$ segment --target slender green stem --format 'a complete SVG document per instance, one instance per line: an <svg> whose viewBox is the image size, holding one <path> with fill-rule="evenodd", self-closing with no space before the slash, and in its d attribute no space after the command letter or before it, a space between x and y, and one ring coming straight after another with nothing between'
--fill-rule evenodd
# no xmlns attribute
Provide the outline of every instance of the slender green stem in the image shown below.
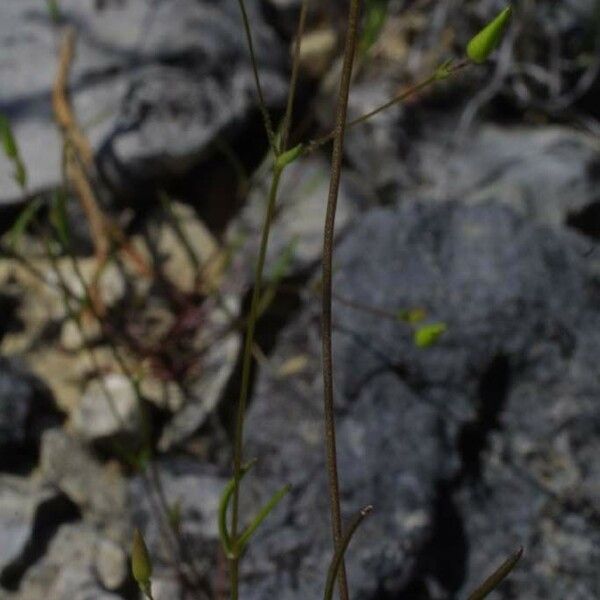
<svg viewBox="0 0 600 600"><path fill-rule="evenodd" d="M449 68L444 77L440 77L437 71L428 77L418 83L411 86L399 94L372 110L346 123L346 128L351 128L363 123L370 119L374 116L405 100L415 94L432 85L438 81L452 75L473 63L467 61L462 61ZM336 134L335 128L333 131L308 143L305 147L304 154L313 152L334 139Z"/></svg>
<svg viewBox="0 0 600 600"><path fill-rule="evenodd" d="M231 600L238 600L239 594L239 557L235 557L230 559L230 567L229 571L230 575L230 596Z"/></svg>
<svg viewBox="0 0 600 600"><path fill-rule="evenodd" d="M308 0L303 0L296 34L292 66L292 71L285 116L283 121L281 151L287 151L292 119L294 103L295 99L300 69L300 52L305 28L308 9Z"/></svg>
<svg viewBox="0 0 600 600"><path fill-rule="evenodd" d="M271 223L273 219L279 185L283 169L275 166L273 170L273 175L263 224L260 248L255 270L254 286L247 325L242 363L242 373L240 395L238 404L234 442L234 484L232 508L231 540L237 540L239 527L239 490L243 469L243 444L245 413L249 391L252 362L252 352L254 336L261 296L263 275ZM232 600L236 600L238 596L238 576L239 562L236 558L230 560L231 594Z"/></svg>
<svg viewBox="0 0 600 600"><path fill-rule="evenodd" d="M322 342L324 393L324 414L325 436L333 537L335 550L339 550L342 540L342 528L335 428L333 380L332 327L332 276L333 248L335 228L335 218L341 175L344 137L347 119L348 101L357 43L361 1L351 0L349 14L341 79L336 111L336 125L334 135L330 184L324 232L322 267ZM349 596L344 563L342 556L339 572L339 590L340 600L348 600Z"/></svg>
<svg viewBox="0 0 600 600"><path fill-rule="evenodd" d="M258 66L250 24L244 0L238 0L240 8L248 46L249 49L255 84L259 99L259 106L263 119L269 143L274 153L277 154L277 149L275 141L275 135L270 116L266 105L258 71Z"/></svg>

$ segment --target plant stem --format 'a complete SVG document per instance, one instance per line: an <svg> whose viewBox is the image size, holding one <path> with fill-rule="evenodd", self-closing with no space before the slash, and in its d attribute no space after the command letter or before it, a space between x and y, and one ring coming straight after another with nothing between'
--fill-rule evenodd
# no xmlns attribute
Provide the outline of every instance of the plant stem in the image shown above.
<svg viewBox="0 0 600 600"><path fill-rule="evenodd" d="M347 118L348 101L357 42L361 0L351 0L348 21L341 80L336 111L336 126L334 132L334 143L332 157L331 176L324 232L322 267L322 342L324 394L324 414L325 438L333 539L336 553L340 547L342 539L342 529L335 429L333 379L332 328L332 271L335 218L341 175L344 137ZM338 576L340 600L348 600L349 596L344 563L342 558Z"/></svg>
<svg viewBox="0 0 600 600"><path fill-rule="evenodd" d="M332 600L334 587L336 576L342 563L344 554L354 534L362 522L372 511L372 506L369 505L360 510L358 514L353 518L348 527L347 531L333 557L327 577L324 596L324 600Z"/></svg>
<svg viewBox="0 0 600 600"><path fill-rule="evenodd" d="M521 558L523 554L523 548L521 547L500 565L493 574L488 577L476 590L469 595L468 600L483 600L509 575Z"/></svg>
<svg viewBox="0 0 600 600"><path fill-rule="evenodd" d="M230 559L230 596L231 600L238 600L239 592L239 557L234 558Z"/></svg>
<svg viewBox="0 0 600 600"><path fill-rule="evenodd" d="M234 445L234 487L232 505L231 539L235 542L238 536L239 512L239 490L242 473L244 424L246 407L249 390L252 362L252 351L261 293L263 275L271 224L274 213L279 185L283 169L275 166L273 170L273 175L262 230L260 248L255 270L254 286L248 320L244 346L240 394L237 411ZM239 557L230 560L231 596L232 600L236 600L238 596L239 562Z"/></svg>
<svg viewBox="0 0 600 600"><path fill-rule="evenodd" d="M300 52L305 28L308 9L308 0L303 0L302 2L295 42L292 66L292 71L285 116L283 122L282 133L281 152L287 151L293 113L294 102L296 95L297 85L300 68Z"/></svg>
<svg viewBox="0 0 600 600"><path fill-rule="evenodd" d="M418 83L413 85L376 108L346 123L346 128L351 128L363 123L383 111L405 100L411 96L434 84L441 79L435 71L433 74ZM303 154L308 154L313 152L334 139L336 135L336 128L329 133L308 143ZM448 69L448 76L452 75L473 63L465 60L458 63Z"/></svg>
<svg viewBox="0 0 600 600"><path fill-rule="evenodd" d="M265 102L259 75L257 61L249 20L244 0L238 0L240 8L249 50L255 83L256 90L258 94L259 106L263 119L266 132L272 150L277 156L277 149L275 141L275 134L273 128L271 119Z"/></svg>

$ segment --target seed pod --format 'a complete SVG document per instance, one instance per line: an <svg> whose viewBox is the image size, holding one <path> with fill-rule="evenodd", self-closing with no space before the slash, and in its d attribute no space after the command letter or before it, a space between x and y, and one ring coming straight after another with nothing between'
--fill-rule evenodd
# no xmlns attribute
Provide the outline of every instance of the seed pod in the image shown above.
<svg viewBox="0 0 600 600"><path fill-rule="evenodd" d="M131 555L131 564L133 577L143 592L149 595L152 572L152 564L143 536L139 530L135 528L133 535Z"/></svg>
<svg viewBox="0 0 600 600"><path fill-rule="evenodd" d="M433 346L444 333L448 330L447 324L439 322L441 323L434 323L422 326L415 331L414 336L414 342L417 347L422 348L427 348Z"/></svg>
<svg viewBox="0 0 600 600"><path fill-rule="evenodd" d="M467 47L467 56L474 62L479 64L485 62L493 51L497 48L501 41L512 12L512 7L509 5L493 20L484 27L477 35L472 38Z"/></svg>

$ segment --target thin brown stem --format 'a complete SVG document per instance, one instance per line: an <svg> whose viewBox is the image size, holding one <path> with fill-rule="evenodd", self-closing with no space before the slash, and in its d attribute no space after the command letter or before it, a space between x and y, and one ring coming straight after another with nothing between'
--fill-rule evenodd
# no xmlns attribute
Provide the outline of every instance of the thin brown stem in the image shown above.
<svg viewBox="0 0 600 600"><path fill-rule="evenodd" d="M242 16L243 23L250 55L256 90L258 95L259 105L270 146L274 153L277 154L277 149L275 141L275 135L271 120L265 100L258 70L258 66L253 39L248 16L244 0L238 0Z"/></svg>
<svg viewBox="0 0 600 600"><path fill-rule="evenodd" d="M300 52L305 29L307 13L308 13L308 0L303 0L295 39L292 67L292 71L285 116L283 123L281 148L282 152L288 150L288 145L294 106L300 69Z"/></svg>
<svg viewBox="0 0 600 600"><path fill-rule="evenodd" d="M337 102L330 184L324 232L322 267L322 340L324 395L324 414L325 438L333 539L336 553L340 547L342 540L342 528L335 428L333 378L332 329L332 278L333 248L335 228L335 219L341 176L344 137L347 119L348 101L357 43L361 1L351 0L348 21L341 80ZM348 600L349 595L344 562L342 558L338 578L340 600Z"/></svg>
<svg viewBox="0 0 600 600"><path fill-rule="evenodd" d="M373 508L370 504L359 511L351 521L343 538L340 545L334 554L327 577L324 596L324 600L332 600L334 587L336 576L342 563L345 552L349 545L356 531L365 518L372 512Z"/></svg>
<svg viewBox="0 0 600 600"><path fill-rule="evenodd" d="M473 592L469 595L468 600L483 600L509 575L521 558L523 554L523 548L521 547L507 559Z"/></svg>
<svg viewBox="0 0 600 600"><path fill-rule="evenodd" d="M262 282L271 224L273 219L282 169L275 166L273 174L262 231L260 247L255 271L254 286L248 320L244 346L240 395L238 404L234 442L234 486L232 506L231 539L236 540L238 535L239 527L239 488L242 475L244 424L246 407L249 391L252 362L252 354L255 330L262 293ZM238 556L230 561L231 599L236 600L238 596L239 564Z"/></svg>

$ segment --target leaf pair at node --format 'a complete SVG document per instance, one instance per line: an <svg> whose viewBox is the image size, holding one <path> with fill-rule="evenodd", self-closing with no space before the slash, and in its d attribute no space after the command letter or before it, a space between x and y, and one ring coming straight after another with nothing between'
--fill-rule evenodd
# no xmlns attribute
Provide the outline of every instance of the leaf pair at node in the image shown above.
<svg viewBox="0 0 600 600"><path fill-rule="evenodd" d="M227 517L229 505L236 486L236 481L233 477L225 487L222 494L219 506L218 522L220 539L227 558L234 560L241 556L252 536L267 517L291 489L290 485L285 486L275 493L249 524L246 528L236 539L232 539L227 523ZM256 463L255 460L242 467L238 486L246 474Z"/></svg>

